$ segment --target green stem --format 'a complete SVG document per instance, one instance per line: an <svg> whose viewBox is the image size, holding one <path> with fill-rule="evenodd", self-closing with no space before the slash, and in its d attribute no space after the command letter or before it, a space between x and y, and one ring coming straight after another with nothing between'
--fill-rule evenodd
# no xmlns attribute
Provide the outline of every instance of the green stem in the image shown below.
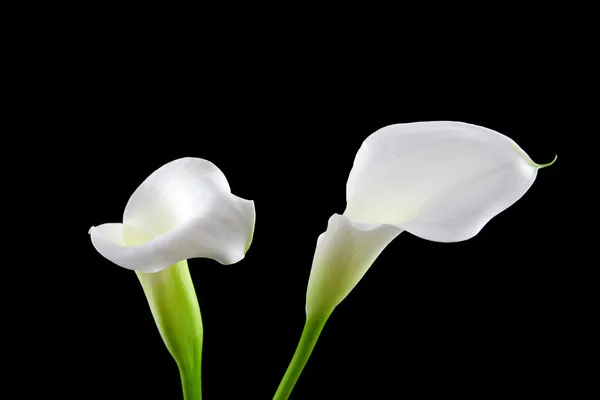
<svg viewBox="0 0 600 400"><path fill-rule="evenodd" d="M197 373L188 373L180 368L180 372L182 388L184 397L184 400L198 400L202 399L201 386L200 372L198 369Z"/></svg>
<svg viewBox="0 0 600 400"><path fill-rule="evenodd" d="M153 316L164 343L179 367L183 392L185 400L201 400L201 363L203 336L203 326L198 302L186 259L156 273L148 273L136 272L146 295Z"/></svg>
<svg viewBox="0 0 600 400"><path fill-rule="evenodd" d="M323 328L330 315L318 316L314 316L308 315L300 340L295 353L273 399L274 400L287 400L302 372L310 356Z"/></svg>

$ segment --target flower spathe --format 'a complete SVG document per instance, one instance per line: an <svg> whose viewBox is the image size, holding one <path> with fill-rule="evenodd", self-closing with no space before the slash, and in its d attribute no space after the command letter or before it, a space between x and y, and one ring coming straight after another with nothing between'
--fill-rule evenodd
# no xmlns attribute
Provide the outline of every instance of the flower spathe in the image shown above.
<svg viewBox="0 0 600 400"><path fill-rule="evenodd" d="M123 223L110 223L90 228L89 232L94 246L100 254L121 267L142 272L157 272L182 260L200 257L211 258L222 264L234 264L243 258L252 240L255 218L254 202L233 195L224 174L211 162L198 158L182 158L166 164L154 172L138 187L129 200L124 211Z"/></svg>
<svg viewBox="0 0 600 400"><path fill-rule="evenodd" d="M425 239L441 242L453 242L466 240L476 235L490 219L517 201L533 184L539 168L553 164L538 165L513 141L504 135L486 128L459 122L440 121L397 124L382 128L367 138L358 151L348 179L346 194L347 205L343 215L335 214L330 217L326 231L318 237L307 289L306 306L306 322L297 349L275 394L273 400L287 400L309 358L323 328L334 309L353 289L387 245L404 230Z"/></svg>
<svg viewBox="0 0 600 400"><path fill-rule="evenodd" d="M334 214L329 221L327 229L318 239L307 291L306 313L330 313L348 294L391 240L405 230L424 239L440 242L454 242L466 240L476 235L488 221L521 198L534 182L539 168L546 166L537 164L511 139L495 131L479 126L459 122L435 121L391 125L378 130L366 139L358 151L348 179L346 192L347 206L343 215Z"/></svg>

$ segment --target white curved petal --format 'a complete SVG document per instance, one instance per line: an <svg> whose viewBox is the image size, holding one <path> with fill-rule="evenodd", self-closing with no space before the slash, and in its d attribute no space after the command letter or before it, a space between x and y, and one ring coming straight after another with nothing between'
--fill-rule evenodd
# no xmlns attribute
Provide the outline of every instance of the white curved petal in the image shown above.
<svg viewBox="0 0 600 400"><path fill-rule="evenodd" d="M307 290L306 311L308 315L320 313L328 315L349 293L357 284L381 252L403 230L393 225L372 225L353 222L346 217L335 213L329 220L327 230L318 237L317 243Z"/></svg>
<svg viewBox="0 0 600 400"><path fill-rule="evenodd" d="M514 141L498 132L478 126L457 122L438 121L390 125L377 131L366 139L357 153L347 184L347 206L344 215L355 221L366 223L395 224L420 237L434 241L451 242L470 239L492 218L518 200L534 182L538 167Z"/></svg>
<svg viewBox="0 0 600 400"><path fill-rule="evenodd" d="M156 272L184 259L202 257L214 259L222 264L232 264L242 259L252 240L255 218L254 203L231 194L226 178L218 168L206 160L191 158L185 158L168 163L149 176L132 195L126 207L123 224L106 224L90 229L92 243L104 257L125 268L146 272Z"/></svg>
<svg viewBox="0 0 600 400"><path fill-rule="evenodd" d="M222 171L209 161L197 158L181 158L165 164L150 175L135 191L131 196L125 208L123 219L124 224L133 227L154 237L165 233L185 222L200 215L210 213L212 205L219 197L230 193L230 187Z"/></svg>

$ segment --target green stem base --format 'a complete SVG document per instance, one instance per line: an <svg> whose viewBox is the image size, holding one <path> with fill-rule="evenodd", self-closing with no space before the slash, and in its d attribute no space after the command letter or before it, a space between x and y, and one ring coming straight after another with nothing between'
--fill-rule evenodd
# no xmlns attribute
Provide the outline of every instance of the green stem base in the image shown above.
<svg viewBox="0 0 600 400"><path fill-rule="evenodd" d="M145 293L153 316L164 343L179 367L183 392L185 400L201 400L201 364L203 337L203 326L198 302L186 259L155 273L136 272Z"/></svg>
<svg viewBox="0 0 600 400"><path fill-rule="evenodd" d="M328 319L330 315L320 316L312 316L308 315L297 349L279 386L273 400L287 400L291 393L305 366Z"/></svg>
<svg viewBox="0 0 600 400"><path fill-rule="evenodd" d="M181 368L180 369L181 382L184 400L201 400L202 398L200 371L197 371L197 373L191 373Z"/></svg>

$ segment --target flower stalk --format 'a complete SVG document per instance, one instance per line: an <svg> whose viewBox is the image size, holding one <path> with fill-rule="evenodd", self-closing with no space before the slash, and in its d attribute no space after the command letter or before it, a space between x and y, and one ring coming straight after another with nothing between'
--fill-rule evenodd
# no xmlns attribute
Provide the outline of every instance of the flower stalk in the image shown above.
<svg viewBox="0 0 600 400"><path fill-rule="evenodd" d="M203 328L200 310L187 262L183 260L155 273L136 272L141 283L160 334L167 348L179 367L183 392L185 400L198 400L202 399L201 390L201 362L203 338Z"/></svg>
<svg viewBox="0 0 600 400"><path fill-rule="evenodd" d="M315 315L308 314L305 324L298 346L285 374L281 381L273 400L287 400L293 389L305 366L330 315L331 314Z"/></svg>

